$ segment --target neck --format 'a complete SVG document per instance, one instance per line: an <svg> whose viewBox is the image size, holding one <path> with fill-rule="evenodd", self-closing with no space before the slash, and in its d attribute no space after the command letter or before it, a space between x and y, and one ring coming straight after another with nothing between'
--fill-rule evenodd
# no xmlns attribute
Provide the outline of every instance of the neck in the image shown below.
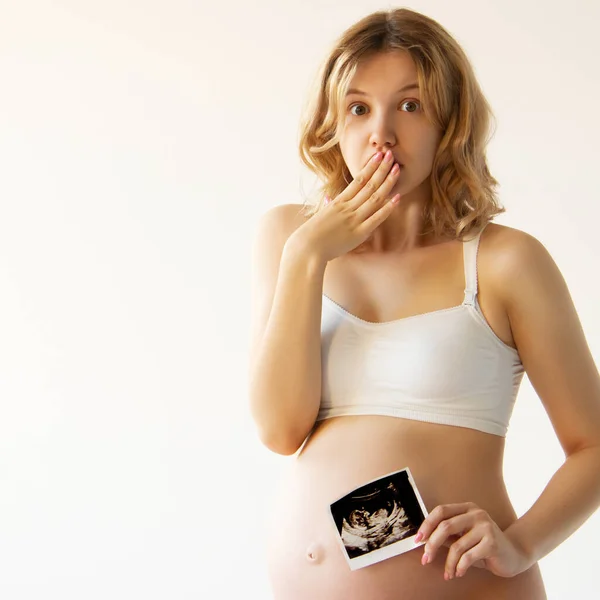
<svg viewBox="0 0 600 600"><path fill-rule="evenodd" d="M407 195L401 197L399 202L385 221L375 229L364 245L364 252L375 254L392 253L396 254L409 252L416 248L431 246L446 240L437 239L433 232L425 233L424 209L431 200L431 196L428 182L424 182L424 185L420 186Z"/></svg>

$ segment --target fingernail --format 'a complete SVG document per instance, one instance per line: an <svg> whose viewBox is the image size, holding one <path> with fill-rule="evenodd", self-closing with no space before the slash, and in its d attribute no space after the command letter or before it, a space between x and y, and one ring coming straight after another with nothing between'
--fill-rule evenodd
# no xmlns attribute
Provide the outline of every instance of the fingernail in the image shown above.
<svg viewBox="0 0 600 600"><path fill-rule="evenodd" d="M422 558L422 565L424 565L428 564L429 560L429 556L426 554L424 554Z"/></svg>
<svg viewBox="0 0 600 600"><path fill-rule="evenodd" d="M415 540L413 540L417 543L422 540L423 535L420 531L415 537Z"/></svg>

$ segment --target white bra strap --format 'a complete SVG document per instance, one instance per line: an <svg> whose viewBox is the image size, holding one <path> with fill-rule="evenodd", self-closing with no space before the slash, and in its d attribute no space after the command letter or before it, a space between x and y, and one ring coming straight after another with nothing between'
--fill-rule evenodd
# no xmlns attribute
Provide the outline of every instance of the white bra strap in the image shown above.
<svg viewBox="0 0 600 600"><path fill-rule="evenodd" d="M463 243L463 247L464 269L466 286L464 304L474 304L475 295L477 294L478 285L477 270L477 256L480 238L483 230L473 239Z"/></svg>

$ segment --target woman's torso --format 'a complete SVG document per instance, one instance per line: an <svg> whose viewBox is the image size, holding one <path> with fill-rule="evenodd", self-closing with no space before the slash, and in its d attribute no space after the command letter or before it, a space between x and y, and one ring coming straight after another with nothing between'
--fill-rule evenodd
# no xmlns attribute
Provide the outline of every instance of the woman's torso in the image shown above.
<svg viewBox="0 0 600 600"><path fill-rule="evenodd" d="M507 597L540 600L546 598L537 564L522 575L507 579L497 577L486 570L472 567L463 578L445 581L443 576L447 547L441 546L434 563L421 566L422 547L352 572L339 547L328 510L331 503L353 489L380 476L409 467L428 511L441 504L471 501L484 508L503 530L518 517L507 494L502 475L504 438L472 429L385 416L338 416L318 422L298 454L290 463L272 502L267 545L268 570L276 600L327 599L427 600L484 598L491 600ZM353 314L369 322L384 322L460 305L465 287L462 243L454 241L396 256L345 255L327 263L323 293ZM477 262L479 274L478 299L480 307L493 331L507 345L514 347L508 316L494 290L491 261L510 229L489 223L481 237ZM299 205L290 205L290 230L300 224Z"/></svg>

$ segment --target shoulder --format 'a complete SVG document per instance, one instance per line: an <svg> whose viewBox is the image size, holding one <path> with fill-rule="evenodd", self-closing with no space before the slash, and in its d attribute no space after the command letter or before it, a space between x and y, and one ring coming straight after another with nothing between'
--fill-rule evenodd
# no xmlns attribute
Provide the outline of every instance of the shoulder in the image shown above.
<svg viewBox="0 0 600 600"><path fill-rule="evenodd" d="M270 208L261 214L258 223L258 233L272 235L285 240L307 219L303 212L304 205L300 204L281 204Z"/></svg>
<svg viewBox="0 0 600 600"><path fill-rule="evenodd" d="M254 228L251 252L253 268L256 273L262 287L269 287L269 283L265 283L265 278L276 276L284 247L291 234L306 220L303 210L303 204L281 204L269 208L260 215Z"/></svg>
<svg viewBox="0 0 600 600"><path fill-rule="evenodd" d="M485 229L480 240L481 255L480 260L484 265L480 272L485 273L489 282L501 300L508 313L524 302L536 304L542 302L543 297L548 294L558 300L559 294L564 299L566 295L566 286L560 270L546 247L534 236L522 230L490 222Z"/></svg>
<svg viewBox="0 0 600 600"><path fill-rule="evenodd" d="M541 244L535 237L528 233L519 229L496 223L490 222L485 228L482 234L480 243L482 248L491 249L495 255L500 253L505 256L508 254L512 255L516 252L522 252L528 244Z"/></svg>
<svg viewBox="0 0 600 600"><path fill-rule="evenodd" d="M501 283L505 283L509 280L514 280L515 276L542 266L553 261L547 249L536 237L524 231L511 227L494 223L489 223L483 232L480 240L481 258L485 260L494 273L501 279Z"/></svg>

